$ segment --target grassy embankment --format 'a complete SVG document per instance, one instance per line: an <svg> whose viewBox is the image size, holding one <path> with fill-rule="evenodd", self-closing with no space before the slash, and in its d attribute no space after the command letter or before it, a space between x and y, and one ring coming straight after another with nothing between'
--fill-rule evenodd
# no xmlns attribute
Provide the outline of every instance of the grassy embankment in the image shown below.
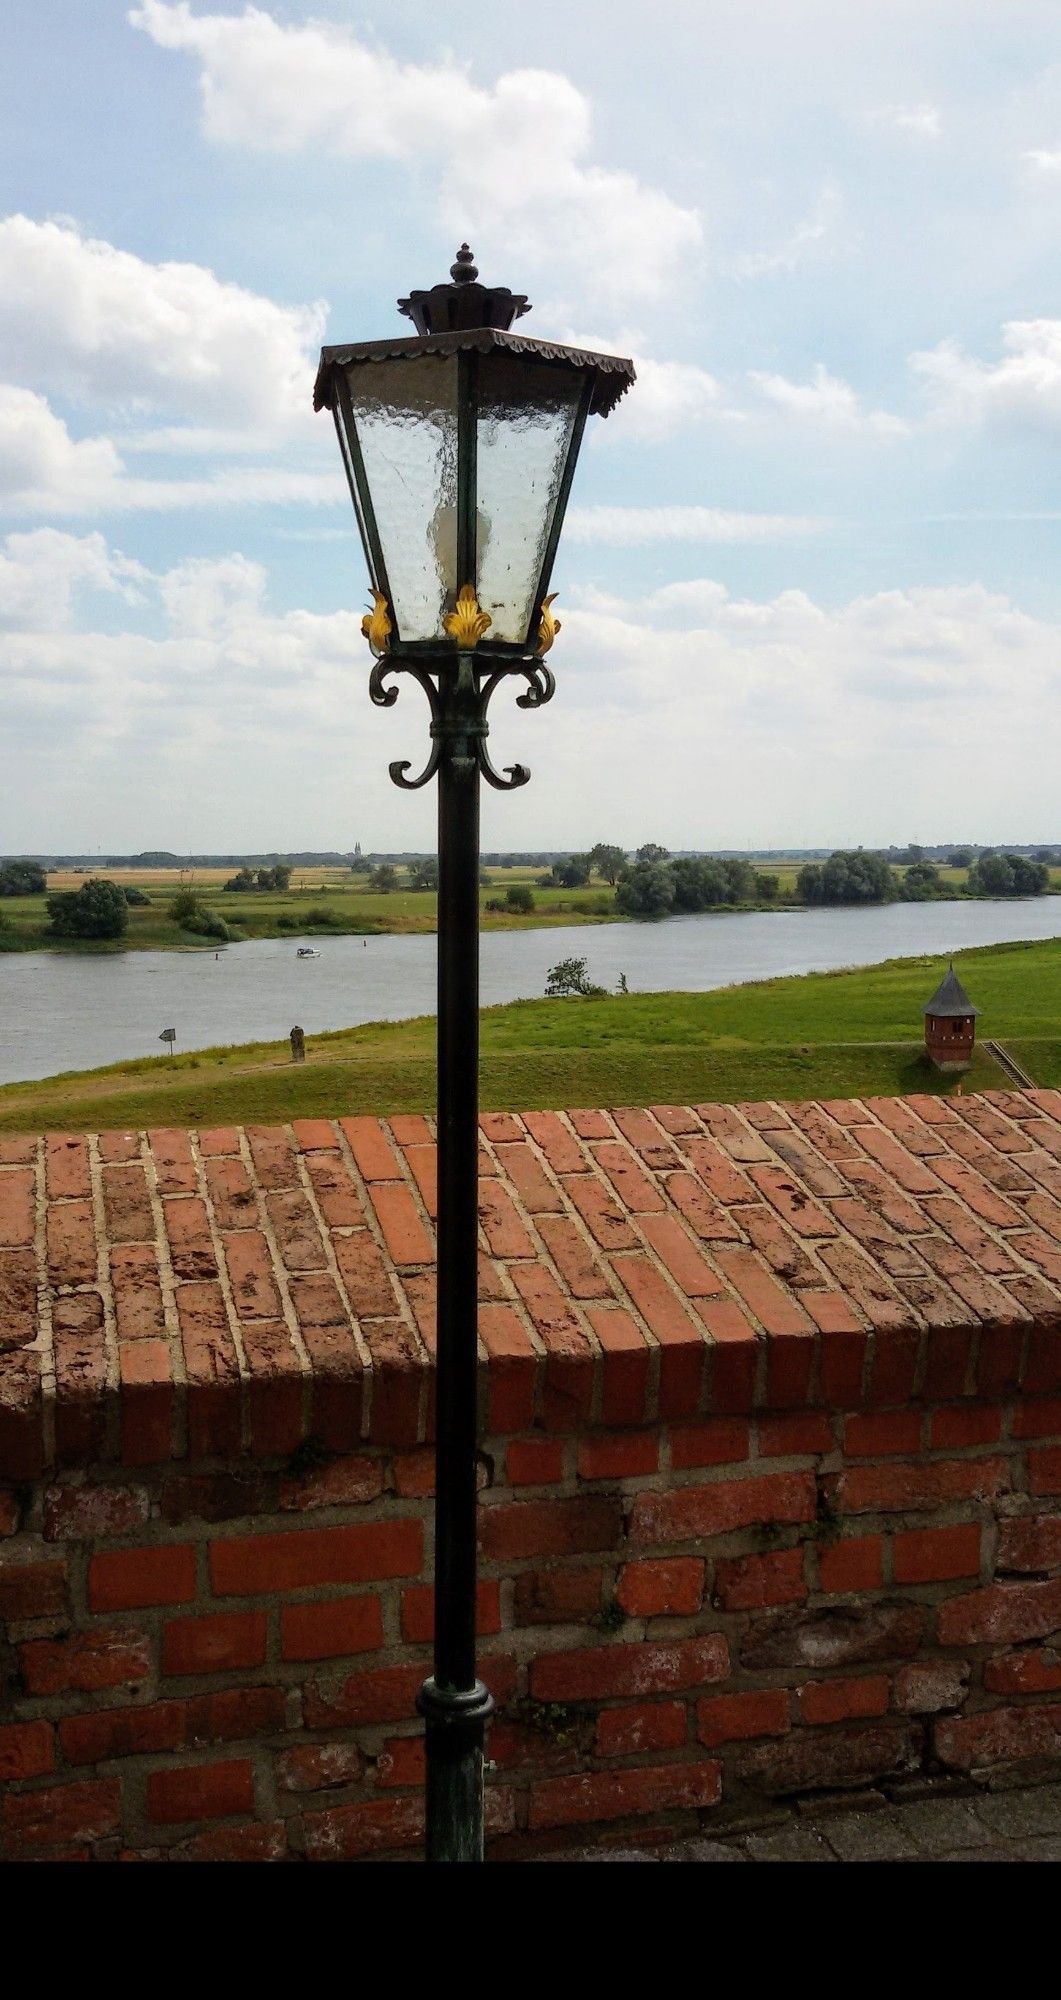
<svg viewBox="0 0 1061 2000"><path fill-rule="evenodd" d="M483 1015L482 1103L487 1108L830 1097L953 1089L923 1058L920 1009L940 975L940 960L917 957L859 970L775 980L711 993L637 994L600 1000L530 1001L487 1010ZM294 1067L286 1043L258 1044L157 1058L0 1089L0 1130L92 1129L286 1120L292 1117L432 1109L434 1093L434 1021L424 1018L310 1037L306 1064ZM981 1013L980 1033L1001 1040L1039 1084L1061 1086L1061 940L1003 945L966 952L955 963ZM965 1089L1004 1086L1007 1081L982 1044Z"/></svg>
<svg viewBox="0 0 1061 2000"><path fill-rule="evenodd" d="M138 886L150 896L150 906L130 908L128 932L121 941L72 943L51 937L43 895L0 900L0 952L48 948L102 954L133 949L215 949L217 944L180 928L168 913L177 890L189 887L243 937L355 935L433 933L436 928L436 895L400 887L384 894L370 887L367 875L354 876L343 868L296 869L287 892L226 892L222 885L233 870L101 869L97 871L123 886ZM538 888L539 869L488 869L480 895L481 922L484 930L519 930L623 921L615 906L615 890L598 879L584 889ZM779 877L778 900L746 904L744 908L792 907L799 861L761 863L761 871ZM528 914L487 910L487 902L503 900L507 887L525 883L533 889L535 908ZM77 888L90 870L50 875L49 890ZM966 887L967 870L940 870L948 891L960 896ZM1051 888L1061 893L1061 868L1051 870Z"/></svg>

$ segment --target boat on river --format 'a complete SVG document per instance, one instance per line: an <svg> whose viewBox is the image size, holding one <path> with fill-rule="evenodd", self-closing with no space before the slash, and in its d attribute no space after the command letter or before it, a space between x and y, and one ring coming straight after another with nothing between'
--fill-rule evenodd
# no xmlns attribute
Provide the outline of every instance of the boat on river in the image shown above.
<svg viewBox="0 0 1061 2000"><path fill-rule="evenodd" d="M298 947L296 954L299 959L316 959L322 955L315 948L309 947Z"/></svg>

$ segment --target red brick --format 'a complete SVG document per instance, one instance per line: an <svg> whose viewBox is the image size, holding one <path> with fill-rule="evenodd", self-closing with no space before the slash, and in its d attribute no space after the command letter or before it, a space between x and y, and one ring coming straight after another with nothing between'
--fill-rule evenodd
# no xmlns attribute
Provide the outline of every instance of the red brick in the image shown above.
<svg viewBox="0 0 1061 2000"><path fill-rule="evenodd" d="M403 1184L380 1182L372 1189L372 1199L390 1258L398 1267L433 1263L435 1254L434 1246L425 1228L408 1187Z"/></svg>
<svg viewBox="0 0 1061 2000"><path fill-rule="evenodd" d="M174 1396L175 1392L168 1343L164 1340L140 1339L119 1343L122 1461L127 1466L158 1464L171 1457Z"/></svg>
<svg viewBox="0 0 1061 2000"><path fill-rule="evenodd" d="M584 1624L596 1618L601 1611L603 1576L601 1567L582 1567L523 1572L515 1578L513 1602L513 1623L517 1626L540 1624Z"/></svg>
<svg viewBox="0 0 1061 2000"><path fill-rule="evenodd" d="M801 1456L826 1454L833 1449L834 1441L830 1423L823 1415L808 1412L785 1416L763 1416L758 1419L757 1428L758 1451L761 1456Z"/></svg>
<svg viewBox="0 0 1061 2000"><path fill-rule="evenodd" d="M546 1352L543 1388L543 1416L548 1430L575 1431L589 1420L593 1394L595 1354L577 1313L546 1267L536 1262L514 1264L511 1276Z"/></svg>
<svg viewBox="0 0 1061 2000"><path fill-rule="evenodd" d="M292 1589L361 1582L419 1574L423 1559L423 1527L416 1519L382 1521L371 1525L297 1530L211 1542L210 1549L211 1586L218 1595L271 1595Z"/></svg>
<svg viewBox="0 0 1061 2000"><path fill-rule="evenodd" d="M484 1556L497 1561L613 1548L621 1539L621 1508L618 1496L597 1495L580 1498L505 1503L480 1510L479 1535Z"/></svg>
<svg viewBox="0 0 1061 2000"><path fill-rule="evenodd" d="M534 1246L506 1189L496 1181L479 1179L479 1219L487 1245L492 1255L502 1259L529 1258L535 1255Z"/></svg>
<svg viewBox="0 0 1061 2000"><path fill-rule="evenodd" d="M223 1762L149 1773L147 1780L147 1813L149 1820L157 1824L171 1824L203 1819L220 1819L255 1810L252 1766L246 1759Z"/></svg>
<svg viewBox="0 0 1061 2000"><path fill-rule="evenodd" d="M1061 1690L1061 1652L1052 1649L1031 1648L1020 1652L1004 1654L985 1662L983 1670L984 1688L991 1692L1015 1694L1036 1694Z"/></svg>
<svg viewBox="0 0 1061 2000"><path fill-rule="evenodd" d="M739 1481L711 1482L661 1493L643 1492L635 1500L630 1526L630 1539L635 1542L673 1542L726 1533L761 1522L799 1522L813 1519L816 1511L815 1483L811 1474L792 1473Z"/></svg>
<svg viewBox="0 0 1061 2000"><path fill-rule="evenodd" d="M317 1153L306 1158L306 1168L316 1201L324 1221L329 1229L366 1226L366 1216L362 1202L344 1160Z"/></svg>
<svg viewBox="0 0 1061 2000"><path fill-rule="evenodd" d="M363 1325L362 1334L369 1351L372 1367L372 1390L370 1420L370 1439L375 1444L414 1445L423 1434L421 1419L421 1402L427 1379L423 1351L416 1332L402 1320L395 1317Z"/></svg>
<svg viewBox="0 0 1061 2000"><path fill-rule="evenodd" d="M88 1141L84 1137L62 1133L51 1133L46 1138L46 1180L49 1203L75 1197L90 1198L91 1188Z"/></svg>
<svg viewBox="0 0 1061 2000"><path fill-rule="evenodd" d="M1010 1489L1010 1469L1006 1459L974 1459L913 1464L855 1467L842 1473L839 1483L839 1501L845 1512L899 1512L932 1509L960 1500L992 1497Z"/></svg>
<svg viewBox="0 0 1061 2000"><path fill-rule="evenodd" d="M54 1727L46 1720L0 1724L0 1783L33 1778L49 1774L55 1769Z"/></svg>
<svg viewBox="0 0 1061 2000"><path fill-rule="evenodd" d="M107 1485L54 1486L45 1491L43 1530L45 1540L94 1540L138 1527L148 1518L149 1506L147 1490L141 1487Z"/></svg>
<svg viewBox="0 0 1061 2000"><path fill-rule="evenodd" d="M702 1333L680 1298L670 1289L654 1265L645 1256L623 1256L614 1260L613 1268L660 1345L659 1407L661 1418L688 1416L699 1408L702 1392L706 1346Z"/></svg>
<svg viewBox="0 0 1061 2000"><path fill-rule="evenodd" d="M945 1528L918 1530L895 1535L893 1546L894 1575L897 1583L908 1584L950 1580L979 1575L981 1533L980 1524L975 1522Z"/></svg>
<svg viewBox="0 0 1061 2000"><path fill-rule="evenodd" d="M403 1639L410 1644L430 1642L434 1635L434 1590L431 1584L418 1585L403 1588L401 1600L401 1622ZM500 1585L497 1579L480 1579L477 1584L476 1631L481 1636L492 1635L501 1630Z"/></svg>
<svg viewBox="0 0 1061 2000"><path fill-rule="evenodd" d="M672 1215L643 1215L640 1225L645 1238L664 1264L685 1297L725 1297L725 1288L719 1276L711 1267L689 1236Z"/></svg>
<svg viewBox="0 0 1061 2000"><path fill-rule="evenodd" d="M632 1705L600 1711L596 1734L596 1753L598 1757L616 1757L679 1748L685 1743L687 1734L687 1712L684 1703L676 1701Z"/></svg>
<svg viewBox="0 0 1061 2000"><path fill-rule="evenodd" d="M1061 1737L1061 1704L1039 1704L1015 1708L999 1708L960 1718L949 1718L935 1726L936 1755L946 1767L963 1771L1004 1763L1009 1764L1027 1759L1056 1758Z"/></svg>
<svg viewBox="0 0 1061 2000"><path fill-rule="evenodd" d="M151 1547L94 1553L90 1558L88 1584L90 1609L94 1612L120 1610L188 1602L194 1598L196 1586L195 1550L192 1545L161 1544Z"/></svg>
<svg viewBox="0 0 1061 2000"><path fill-rule="evenodd" d="M167 1621L163 1629L162 1670L168 1676L187 1676L245 1669L265 1664L268 1623L264 1610L238 1613L225 1613Z"/></svg>
<svg viewBox="0 0 1061 2000"><path fill-rule="evenodd" d="M733 1417L672 1429L670 1438L671 1463L675 1470L685 1470L727 1462L743 1462L749 1458L749 1430L747 1422Z"/></svg>
<svg viewBox="0 0 1061 2000"><path fill-rule="evenodd" d="M106 1370L102 1297L95 1292L63 1297L55 1302L52 1315L53 1339L56 1367L56 1454L60 1464L81 1464L105 1454L105 1412Z"/></svg>
<svg viewBox="0 0 1061 2000"><path fill-rule="evenodd" d="M956 1449L997 1443L1001 1437L1002 1411L996 1406L971 1403L940 1408L933 1412L930 1425L930 1449Z"/></svg>
<svg viewBox="0 0 1061 2000"><path fill-rule="evenodd" d="M21 1794L7 1794L2 1807L2 1822L11 1852L21 1855L32 1852L81 1847L119 1835L121 1828L121 1786L117 1778L59 1785Z"/></svg>
<svg viewBox="0 0 1061 2000"><path fill-rule="evenodd" d="M359 1116L339 1119L340 1127L349 1145L357 1166L366 1181L402 1180L401 1169L393 1149L379 1122L374 1118Z"/></svg>
<svg viewBox="0 0 1061 2000"><path fill-rule="evenodd" d="M285 1693L281 1687L229 1688L208 1694L160 1700L144 1706L129 1706L62 1717L59 1726L63 1752L69 1763L96 1764L116 1758L173 1751L201 1744L271 1734L284 1726Z"/></svg>
<svg viewBox="0 0 1061 2000"><path fill-rule="evenodd" d="M803 1573L803 1550L799 1548L718 1561L715 1568L715 1601L726 1611L744 1610L805 1601L808 1592Z"/></svg>
<svg viewBox="0 0 1061 2000"><path fill-rule="evenodd" d="M354 1454L341 1455L302 1476L282 1480L279 1492L279 1507L285 1511L303 1512L325 1507L360 1505L379 1498L383 1483L383 1465L380 1459Z"/></svg>
<svg viewBox="0 0 1061 2000"><path fill-rule="evenodd" d="M800 1716L805 1722L816 1725L828 1724L886 1714L889 1704L889 1683L886 1676L859 1677L805 1684L798 1689Z"/></svg>
<svg viewBox="0 0 1061 2000"><path fill-rule="evenodd" d="M848 1457L916 1456L921 1448L923 1417L919 1410L909 1409L852 1414L844 1422L844 1451Z"/></svg>
<svg viewBox="0 0 1061 2000"><path fill-rule="evenodd" d="M534 1215L546 1212L562 1210L563 1204L558 1190L547 1176L522 1133L519 1143L497 1144L497 1154L502 1170L509 1178L527 1212Z"/></svg>
<svg viewBox="0 0 1061 2000"><path fill-rule="evenodd" d="M19 1648L20 1669L26 1692L33 1697L73 1692L93 1692L123 1685L131 1688L147 1679L151 1670L151 1646L147 1634L128 1627L109 1629L92 1628L67 1639L28 1641Z"/></svg>
<svg viewBox="0 0 1061 2000"><path fill-rule="evenodd" d="M311 1660L341 1657L380 1648L384 1642L380 1600L374 1593L355 1597L328 1600L318 1603L282 1606L280 1615L281 1633L281 1657L286 1660Z"/></svg>
<svg viewBox="0 0 1061 2000"><path fill-rule="evenodd" d="M267 1822L252 1821L239 1825L211 1828L167 1849L167 1856L172 1861L215 1863L227 1862L246 1863L274 1863L287 1858L287 1830L284 1820Z"/></svg>
<svg viewBox="0 0 1061 2000"><path fill-rule="evenodd" d="M257 1472L218 1471L204 1474L174 1474L164 1479L161 1502L162 1517L169 1525L179 1525L189 1521L223 1521L257 1513L266 1509L269 1489L265 1476Z"/></svg>
<svg viewBox="0 0 1061 2000"><path fill-rule="evenodd" d="M395 1491L401 1498L428 1498L435 1493L435 1451L429 1447L421 1450L395 1454L393 1461L393 1472Z"/></svg>
<svg viewBox="0 0 1061 2000"><path fill-rule="evenodd" d="M673 1810L696 1810L716 1803L721 1793L721 1768L717 1762L706 1761L592 1774L588 1773L541 1780L532 1788L528 1823L531 1830Z"/></svg>
<svg viewBox="0 0 1061 2000"><path fill-rule="evenodd" d="M93 1283L97 1276L98 1255L91 1201L69 1201L48 1210L46 1228L49 1282L55 1286Z"/></svg>
<svg viewBox="0 0 1061 2000"><path fill-rule="evenodd" d="M5 1171L0 1177L0 1245L8 1247L28 1247L33 1244L35 1231L34 1198L34 1173L32 1169Z"/></svg>
<svg viewBox="0 0 1061 2000"><path fill-rule="evenodd" d="M522 1121L556 1174L579 1173L585 1169L586 1161L581 1148L557 1112L527 1112Z"/></svg>
<svg viewBox="0 0 1061 2000"><path fill-rule="evenodd" d="M562 1653L542 1654L530 1663L530 1689L534 1700L589 1701L672 1693L724 1679L729 1671L729 1653L725 1639L718 1633L678 1642L626 1643Z"/></svg>
<svg viewBox="0 0 1061 2000"><path fill-rule="evenodd" d="M426 1760L424 1739L420 1736L388 1739L376 1760L376 1785L382 1788L423 1785L426 1777Z"/></svg>
<svg viewBox="0 0 1061 2000"><path fill-rule="evenodd" d="M879 1589L882 1582L882 1563L883 1543L880 1535L851 1536L819 1550L819 1575L821 1591L831 1594L839 1594Z"/></svg>
<svg viewBox="0 0 1061 2000"><path fill-rule="evenodd" d="M733 1741L783 1735L790 1729L790 1696L785 1688L719 1696L698 1702L696 1711L698 1740L708 1749Z"/></svg>
<svg viewBox="0 0 1061 2000"><path fill-rule="evenodd" d="M1049 1571L1061 1568L1061 1517L1045 1515L1029 1519L1005 1519L1000 1522L997 1567L1020 1572Z"/></svg>
<svg viewBox="0 0 1061 2000"><path fill-rule="evenodd" d="M312 1861L333 1861L357 1859L364 1854L421 1845L424 1831L424 1805L422 1795L396 1797L345 1806L303 1816L307 1858Z"/></svg>
<svg viewBox="0 0 1061 2000"><path fill-rule="evenodd" d="M107 1238L113 1243L135 1242L152 1243L155 1235L154 1218L143 1164L138 1159L135 1164L105 1166L102 1175L102 1184Z"/></svg>
<svg viewBox="0 0 1061 2000"><path fill-rule="evenodd" d="M237 1455L241 1448L241 1425L239 1401L239 1365L228 1323L226 1306L219 1285L211 1283L183 1284L177 1290L177 1305L187 1382L189 1449L194 1458Z"/></svg>
<svg viewBox="0 0 1061 2000"><path fill-rule="evenodd" d="M1049 1581L1016 1583L1000 1582L978 1591L950 1599L938 1609L938 1630L941 1645L1017 1643L1050 1635L1061 1623L1061 1577Z"/></svg>
<svg viewBox="0 0 1061 2000"><path fill-rule="evenodd" d="M755 1402L760 1356L765 1345L735 1301L698 1301L698 1310L711 1340L710 1387L706 1406L718 1414L743 1413L751 1410Z"/></svg>
<svg viewBox="0 0 1061 2000"><path fill-rule="evenodd" d="M532 1439L510 1441L506 1449L505 1461L506 1473L509 1484L514 1486L559 1484L563 1478L564 1444L559 1440Z"/></svg>
<svg viewBox="0 0 1061 2000"><path fill-rule="evenodd" d="M65 1561L27 1563L16 1559L11 1551L0 1557L0 1619L17 1622L54 1616L65 1612L67 1601L67 1567Z"/></svg>
<svg viewBox="0 0 1061 2000"><path fill-rule="evenodd" d="M1061 1435L1061 1399L1024 1398L1018 1403L1012 1412L1012 1428L1014 1437L1021 1439L1035 1439Z"/></svg>
<svg viewBox="0 0 1061 2000"><path fill-rule="evenodd" d="M658 1469L659 1445L657 1435L644 1431L584 1436L579 1440L577 1460L578 1477L585 1481L627 1479L655 1473Z"/></svg>
<svg viewBox="0 0 1061 2000"><path fill-rule="evenodd" d="M416 1697L428 1671L423 1664L359 1670L336 1686L331 1678L324 1684L308 1684L304 1694L305 1724L308 1729L331 1729L341 1727L358 1727L369 1722L395 1722L413 1719ZM479 1674L499 1703L509 1699L515 1688L515 1660L510 1656L488 1656L478 1661Z"/></svg>
<svg viewBox="0 0 1061 2000"><path fill-rule="evenodd" d="M276 1759L277 1782L285 1792L313 1791L358 1783L363 1772L364 1760L356 1744L335 1742L299 1746L283 1752Z"/></svg>
<svg viewBox="0 0 1061 2000"><path fill-rule="evenodd" d="M1028 1479L1030 1492L1036 1495L1061 1493L1061 1446L1030 1453L1028 1459Z"/></svg>
<svg viewBox="0 0 1061 2000"><path fill-rule="evenodd" d="M968 1661L927 1660L908 1664L896 1673L893 1685L893 1706L902 1713L931 1714L960 1706L967 1696L970 1669Z"/></svg>
<svg viewBox="0 0 1061 2000"><path fill-rule="evenodd" d="M489 1356L488 1383L489 1411L487 1429L495 1435L521 1431L530 1427L534 1417L534 1390L539 1356L511 1305L494 1304L479 1307L479 1333Z"/></svg>
<svg viewBox="0 0 1061 2000"><path fill-rule="evenodd" d="M650 1617L660 1615L689 1616L699 1612L703 1597L705 1564L700 1558L681 1557L669 1559L650 1559L628 1564L621 1571L616 1591L616 1600L629 1617Z"/></svg>
<svg viewBox="0 0 1061 2000"><path fill-rule="evenodd" d="M601 1419L605 1424L617 1426L643 1421L646 1416L650 1365L650 1352L644 1337L629 1314L619 1307L601 1307L589 1306L587 1316L602 1349L602 1368Z"/></svg>

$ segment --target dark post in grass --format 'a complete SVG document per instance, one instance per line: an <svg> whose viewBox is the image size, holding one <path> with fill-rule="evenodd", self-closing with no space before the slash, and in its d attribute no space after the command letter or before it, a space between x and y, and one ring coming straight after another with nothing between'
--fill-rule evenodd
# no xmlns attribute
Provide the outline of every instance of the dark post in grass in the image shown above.
<svg viewBox="0 0 1061 2000"><path fill-rule="evenodd" d="M438 777L438 1310L434 1671L417 1700L426 1724L428 1860L482 1861L484 1729L493 1701L476 1674L476 1588L479 777L500 790L515 790L530 778L522 764L497 771L487 754L488 706L500 683L513 677L527 683L516 704L534 710L552 699L555 681L544 659L558 630L548 586L586 418L608 415L635 377L631 362L529 339L510 328L530 308L526 297L480 283L470 250L463 245L446 283L398 302L416 336L323 349L313 403L332 410L369 572L374 607L361 622L374 657L369 685L372 702L390 708L399 696L391 678L407 674L422 687L430 707L430 755L416 777L407 761L390 764L393 783L412 791Z"/></svg>

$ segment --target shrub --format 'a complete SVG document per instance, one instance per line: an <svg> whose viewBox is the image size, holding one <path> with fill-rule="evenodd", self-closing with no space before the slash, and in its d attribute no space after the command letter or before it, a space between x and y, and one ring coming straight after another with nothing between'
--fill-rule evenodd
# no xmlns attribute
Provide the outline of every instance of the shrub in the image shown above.
<svg viewBox="0 0 1061 2000"><path fill-rule="evenodd" d="M546 997L564 997L568 996L597 997L604 995L605 989L589 981L587 959L572 957L559 962L548 971L546 989Z"/></svg>
<svg viewBox="0 0 1061 2000"><path fill-rule="evenodd" d="M522 913L531 913L535 907L535 901L533 893L529 885L523 883L511 885L507 890L505 900L507 907L511 910Z"/></svg>
<svg viewBox="0 0 1061 2000"><path fill-rule="evenodd" d="M0 869L0 897L10 897L45 893L46 877L44 869L33 861L17 860L4 864Z"/></svg>
<svg viewBox="0 0 1061 2000"><path fill-rule="evenodd" d="M60 937L75 938L116 938L124 935L128 924L128 906L122 891L115 883L103 878L88 878L75 892L58 892L47 897L47 909L53 934Z"/></svg>
<svg viewBox="0 0 1061 2000"><path fill-rule="evenodd" d="M128 907L150 907L151 898L143 889L136 885L124 885L121 891Z"/></svg>

